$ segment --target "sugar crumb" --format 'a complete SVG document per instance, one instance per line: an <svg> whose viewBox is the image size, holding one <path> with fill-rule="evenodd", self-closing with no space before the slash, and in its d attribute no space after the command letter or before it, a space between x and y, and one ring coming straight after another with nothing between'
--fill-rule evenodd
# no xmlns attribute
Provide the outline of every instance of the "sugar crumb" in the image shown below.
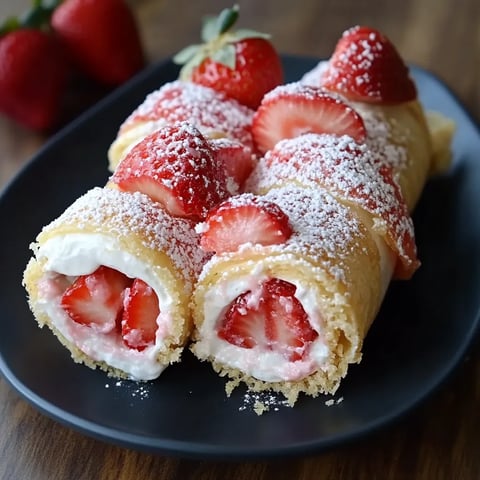
<svg viewBox="0 0 480 480"><path fill-rule="evenodd" d="M291 404L280 393L266 391L260 392L247 391L243 397L243 404L239 407L239 411L245 411L247 410L255 412L257 415L261 415L266 412L273 411L279 411L281 407L291 407Z"/></svg>

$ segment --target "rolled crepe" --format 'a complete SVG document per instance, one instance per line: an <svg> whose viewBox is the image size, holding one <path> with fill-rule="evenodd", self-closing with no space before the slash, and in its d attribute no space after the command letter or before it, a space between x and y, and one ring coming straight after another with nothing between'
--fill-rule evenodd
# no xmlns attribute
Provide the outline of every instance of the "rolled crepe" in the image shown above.
<svg viewBox="0 0 480 480"><path fill-rule="evenodd" d="M294 404L300 391L315 396L321 393L334 393L349 364L360 361L363 339L383 297L381 277L392 273L384 271L384 256L388 257L391 252L379 248L375 234L368 230L356 212L338 201L323 188L310 189L292 185L271 190L262 198L277 203L289 217L294 234L284 244L267 246L246 244L238 252L215 255L204 267L194 294L195 342L191 348L198 358L209 361L220 375L227 375L232 380L227 385L227 392L242 381L252 390L272 390L283 393L290 403ZM230 305L242 294L249 292L255 297L263 283L272 279L280 279L295 286L295 295L308 317L310 324L318 335L308 346L306 353L301 360L290 362L282 353L257 347L245 348L234 345L220 338L217 332Z"/></svg>
<svg viewBox="0 0 480 480"><path fill-rule="evenodd" d="M226 138L238 141L253 152L253 142L251 134L251 122L254 111L213 89L189 82L177 80L166 84L148 95L142 104L136 108L120 127L116 138L111 145L108 152L109 168L112 172L131 148L141 140L164 125L187 121L198 129L206 138Z"/></svg>
<svg viewBox="0 0 480 480"><path fill-rule="evenodd" d="M412 221L409 215L417 201L434 161L432 142L419 102L386 107L358 105L367 127L368 140L360 146L348 137L337 138L326 135L308 134L280 141L258 164L247 184L247 189L279 205L289 217L294 234L285 243L278 245L241 245L237 252L216 254L205 264L194 294L195 342L191 349L200 359L210 361L217 372L230 378L227 391L243 381L252 390L273 390L283 393L293 406L300 392L315 396L321 393L334 394L347 373L349 364L360 362L364 338L378 311L392 277L409 278L418 266ZM306 346L302 357L293 361L272 348L239 346L229 342L218 334L234 304L241 298L258 306L266 281L282 280L294 286L295 295L316 335Z"/></svg>
<svg viewBox="0 0 480 480"><path fill-rule="evenodd" d="M191 350L201 359L210 361L219 373L228 375L233 381L230 385L243 381L253 390L271 389L283 393L292 405L301 391L311 395L335 392L351 363L360 362L363 340L378 310L394 271L405 277L411 276L418 266L412 222L400 191L392 177L382 173L371 150L365 145L356 144L349 136L339 138L328 135L307 134L296 138L282 141L260 161L249 181L249 188L266 200L276 203L288 215L294 234L285 243L278 245L244 245L235 253L216 254L204 267L194 294L195 342ZM295 297L300 303L316 336L308 345L301 359L292 361L280 352L259 347L247 348L231 344L217 334L225 320L225 314L240 295L260 295L264 284L272 279L285 281L295 286Z"/></svg>
<svg viewBox="0 0 480 480"><path fill-rule="evenodd" d="M191 330L191 317L188 305L194 283L206 258L199 248L197 236L190 221L171 217L158 205L141 193L128 193L106 188L94 188L78 199L59 217L43 229L32 246L34 256L30 259L24 274L24 284L28 293L31 310L40 326L47 325L70 352L74 360L94 368L98 367L115 376L143 380L157 378L167 365L178 360ZM117 324L103 329L75 322L62 307L62 296L68 287L80 276L94 273L101 266L111 268L132 280L139 279L147 284L157 294L159 311L154 342L142 349L132 348L124 342Z"/></svg>

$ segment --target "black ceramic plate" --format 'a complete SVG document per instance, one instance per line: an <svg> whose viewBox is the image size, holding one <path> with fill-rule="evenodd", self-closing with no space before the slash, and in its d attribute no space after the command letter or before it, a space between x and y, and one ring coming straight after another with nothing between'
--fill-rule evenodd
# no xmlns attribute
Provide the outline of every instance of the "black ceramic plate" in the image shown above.
<svg viewBox="0 0 480 480"><path fill-rule="evenodd" d="M177 68L168 62L144 72L54 137L4 191L0 201L0 260L3 282L0 292L1 329L0 342L0 369L11 386L42 412L65 424L94 437L140 450L202 458L257 458L317 452L359 437L391 422L414 407L437 387L463 358L479 324L480 286L480 188L480 136L476 127L449 91L433 76L418 68L413 69L423 103L448 115L457 122L458 128L454 143L454 164L448 174L429 182L414 217L422 266L412 281L393 284L365 343L363 363L351 369L334 400L344 397L342 402L327 407L325 398L302 398L293 409L281 406L260 417L253 412L242 388L226 399L223 380L215 375L208 364L200 364L187 352L182 363L168 368L158 380L143 386L125 381L117 383L103 374L74 363L49 331L38 328L28 308L21 282L22 272L30 254L28 247L42 226L57 216L75 199L92 186L104 184L108 176L106 152L121 122L142 101L146 94L177 75ZM285 63L288 81L294 81L315 65L316 60L286 56Z"/></svg>

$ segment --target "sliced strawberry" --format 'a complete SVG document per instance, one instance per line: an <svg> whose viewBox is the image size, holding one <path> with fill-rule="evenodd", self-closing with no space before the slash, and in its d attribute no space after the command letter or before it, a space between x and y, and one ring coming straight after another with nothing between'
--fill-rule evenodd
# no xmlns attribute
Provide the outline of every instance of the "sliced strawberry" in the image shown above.
<svg viewBox="0 0 480 480"><path fill-rule="evenodd" d="M410 77L408 69L395 47L387 37L374 29L363 26L357 26L346 31L341 37L329 62L328 68L323 72L322 83L326 89L340 93L351 100L378 103L399 103L414 100L417 95L415 84Z"/></svg>
<svg viewBox="0 0 480 480"><path fill-rule="evenodd" d="M155 343L155 335L158 327L157 322L157 318L160 313L158 297L152 288L140 279L136 278L133 282L132 286L126 292L124 303L124 310L121 325L121 330L123 341L128 347L136 349L140 351Z"/></svg>
<svg viewBox="0 0 480 480"><path fill-rule="evenodd" d="M228 179L233 180L233 185L228 185L229 193L234 194L238 193L242 188L246 180L254 168L254 156L251 149L238 141L226 138L216 138L210 140L209 143L213 151L216 161L223 165Z"/></svg>
<svg viewBox="0 0 480 480"><path fill-rule="evenodd" d="M290 237L292 233L288 217L277 204L262 199L250 193L245 193L227 199L210 212L202 228L202 233L200 244L204 251L220 253L235 251L242 245L249 243L255 244L268 245L284 243Z"/></svg>
<svg viewBox="0 0 480 480"><path fill-rule="evenodd" d="M264 348L268 348L268 341L265 329L265 300L261 298L257 304L254 303L256 299L252 292L245 292L237 297L232 303L225 314L220 327L217 333L219 337L234 345L246 348L252 348L258 345Z"/></svg>
<svg viewBox="0 0 480 480"><path fill-rule="evenodd" d="M61 300L61 306L74 321L81 324L89 326L102 333L106 333L115 329L119 317L123 307L123 292L131 283L131 279L116 270L101 265L96 271L88 275L79 276L70 287L65 290Z"/></svg>
<svg viewBox="0 0 480 480"><path fill-rule="evenodd" d="M296 287L287 281L274 278L263 283L260 287L260 292L245 292L235 299L225 313L217 333L219 337L232 344L244 348L252 348L257 346L265 350L270 350L280 353L288 360L294 362L302 359L307 351L310 344L318 337L318 333L311 327L307 315L299 301L295 296Z"/></svg>
<svg viewBox="0 0 480 480"><path fill-rule="evenodd" d="M340 99L329 94L319 88L297 83L277 87L265 96L253 119L252 132L254 140L259 151L263 153L271 149L281 140L296 137L306 133L326 133L340 136L348 135L358 142L363 142L366 137L366 130L362 119L359 114Z"/></svg>
<svg viewBox="0 0 480 480"><path fill-rule="evenodd" d="M111 179L122 191L139 191L146 194L159 203L173 216L188 217L196 220L204 218L208 211L228 195L225 174L222 166L217 163L207 141L197 129L186 122L167 126L148 136L136 145L119 164Z"/></svg>
<svg viewBox="0 0 480 480"><path fill-rule="evenodd" d="M302 360L306 347L317 338L318 334L311 326L309 322L308 317L300 302L295 296L296 287L292 284L283 280L277 279L272 279L264 284L264 291L267 299L266 304L267 312L265 328L267 337L269 341L270 348L282 354L291 361Z"/></svg>

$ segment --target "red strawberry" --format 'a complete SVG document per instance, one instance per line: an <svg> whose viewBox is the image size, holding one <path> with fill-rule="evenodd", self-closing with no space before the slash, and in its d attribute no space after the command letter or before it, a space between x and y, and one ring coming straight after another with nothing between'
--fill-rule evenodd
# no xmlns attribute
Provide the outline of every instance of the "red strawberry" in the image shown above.
<svg viewBox="0 0 480 480"><path fill-rule="evenodd" d="M148 195L155 201L159 201L171 215L199 219L205 218L209 210L224 199L227 195L225 174L222 167L217 164L207 141L196 128L186 123L165 126L144 139L135 146L119 164L111 179L124 191L139 191Z"/></svg>
<svg viewBox="0 0 480 480"><path fill-rule="evenodd" d="M339 135L348 135L358 142L363 142L366 136L366 130L362 119L358 113L338 98L332 96L318 88L297 83L293 83L276 88L265 96L253 119L252 133L258 149L263 153L271 149L281 140L296 137L306 133L325 133Z"/></svg>
<svg viewBox="0 0 480 480"><path fill-rule="evenodd" d="M246 292L235 299L227 310L217 333L219 337L234 345L246 348L251 348L258 346L265 350L272 350L281 354L287 359L292 362L300 360L304 357L309 345L318 337L318 333L311 327L307 315L299 301L295 296L296 286L286 281L278 279L272 279L262 283L260 295L255 292Z"/></svg>
<svg viewBox="0 0 480 480"><path fill-rule="evenodd" d="M287 215L283 212L277 204L264 200L249 193L245 193L226 200L210 212L204 224L200 243L203 250L219 253L235 251L242 245L248 243L266 245L279 244L284 242L291 236L292 232Z"/></svg>
<svg viewBox="0 0 480 480"><path fill-rule="evenodd" d="M180 52L174 57L174 61L179 64L185 64L181 72L181 78L224 92L228 96L253 109L257 108L265 94L275 87L283 83L283 69L279 55L269 40L270 36L249 30L238 30L233 32L229 31L238 18L239 10L238 5L232 8L223 10L218 17L213 17L206 21L202 30L203 45L196 45L188 47Z"/></svg>
<svg viewBox="0 0 480 480"><path fill-rule="evenodd" d="M57 123L61 109L61 101L67 85L68 69L60 48L53 37L42 31L28 28L21 28L7 33L0 38L0 111L27 127L34 130L43 131L53 128Z"/></svg>
<svg viewBox="0 0 480 480"><path fill-rule="evenodd" d="M54 11L51 20L52 28L82 70L98 82L110 85L118 85L125 81L142 68L145 62L140 37L134 17L128 5L122 0L65 0Z"/></svg>
<svg viewBox="0 0 480 480"><path fill-rule="evenodd" d="M339 93L351 100L378 103L396 103L414 100L417 95L415 84L410 77L408 69L395 47L386 36L371 28L362 26L357 26L348 30L342 35L330 60L328 68L323 73L322 82L325 88Z"/></svg>
<svg viewBox="0 0 480 480"><path fill-rule="evenodd" d="M227 178L232 180L233 184L228 189L231 194L236 194L241 190L246 180L254 168L254 156L251 149L236 140L225 138L210 139L209 143L217 162L224 166Z"/></svg>
<svg viewBox="0 0 480 480"><path fill-rule="evenodd" d="M152 288L143 281L137 278L126 292L124 303L124 310L121 325L122 337L124 342L128 347L142 350L146 347L155 343L155 335L158 327L157 322L157 318L160 313L158 297Z"/></svg>
<svg viewBox="0 0 480 480"><path fill-rule="evenodd" d="M123 307L123 291L131 284L131 280L123 274L113 269L103 266L101 266L91 274L79 276L70 287L65 290L61 300L61 306L74 321L81 324L89 326L102 333L106 333L115 329L119 317Z"/></svg>

